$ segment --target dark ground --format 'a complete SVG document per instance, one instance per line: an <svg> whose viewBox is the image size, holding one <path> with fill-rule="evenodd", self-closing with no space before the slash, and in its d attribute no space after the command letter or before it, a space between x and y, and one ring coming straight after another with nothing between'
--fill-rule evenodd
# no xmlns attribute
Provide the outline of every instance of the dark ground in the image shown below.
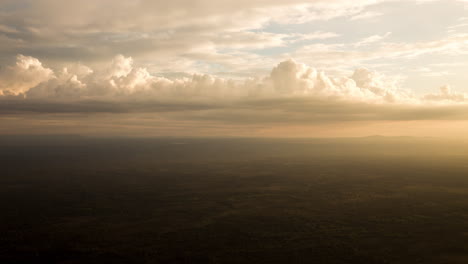
<svg viewBox="0 0 468 264"><path fill-rule="evenodd" d="M0 263L363 263L468 263L468 148L466 144L428 139L374 137L359 139L310 140L202 139L97 139L55 136L51 137L0 137Z"/></svg>

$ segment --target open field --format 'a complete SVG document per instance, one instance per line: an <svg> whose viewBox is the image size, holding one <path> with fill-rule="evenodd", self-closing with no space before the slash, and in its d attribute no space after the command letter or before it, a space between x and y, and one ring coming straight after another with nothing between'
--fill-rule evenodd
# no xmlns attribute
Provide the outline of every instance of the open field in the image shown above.
<svg viewBox="0 0 468 264"><path fill-rule="evenodd" d="M468 144L431 139L374 137L354 139L105 139L72 137L0 137L0 263L9 263L468 263Z"/></svg>

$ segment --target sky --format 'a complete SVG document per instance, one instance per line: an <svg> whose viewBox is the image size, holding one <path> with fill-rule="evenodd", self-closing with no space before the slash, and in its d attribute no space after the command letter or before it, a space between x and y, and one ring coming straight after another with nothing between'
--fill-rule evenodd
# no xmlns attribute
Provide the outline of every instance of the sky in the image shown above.
<svg viewBox="0 0 468 264"><path fill-rule="evenodd" d="M286 137L349 137L375 135L410 136L466 137L468 129L468 1L464 0L238 0L180 0L164 1L142 0L84 0L80 1L48 0L0 0L0 134L76 134L97 136Z"/></svg>

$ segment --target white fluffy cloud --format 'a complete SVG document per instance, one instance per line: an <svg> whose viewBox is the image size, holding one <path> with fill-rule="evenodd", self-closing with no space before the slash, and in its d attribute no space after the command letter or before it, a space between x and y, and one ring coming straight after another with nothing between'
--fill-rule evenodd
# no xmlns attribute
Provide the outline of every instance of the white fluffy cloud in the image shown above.
<svg viewBox="0 0 468 264"><path fill-rule="evenodd" d="M17 60L15 65L7 67L0 71L0 95L17 95L26 92L37 85L54 77L54 75L52 70L44 67L41 62L37 59L29 56L18 55Z"/></svg>
<svg viewBox="0 0 468 264"><path fill-rule="evenodd" d="M467 96L463 93L457 93L452 91L450 85L446 85L441 87L439 93L434 93L425 95L424 98L425 100L434 101L445 101L464 102L467 98Z"/></svg>
<svg viewBox="0 0 468 264"><path fill-rule="evenodd" d="M245 100L264 98L329 98L326 100L344 100L350 102L413 104L429 101L460 102L465 101L465 96L451 91L448 86L441 88L440 93L424 95L421 99L404 90L399 89L397 81L379 73L365 68L357 68L351 76L330 76L321 71L290 59L280 63L272 69L269 75L262 77L253 77L242 80L232 80L204 74L193 74L189 77L169 79L149 73L147 69L135 66L132 58L118 55L106 66L101 69L93 70L81 64L75 64L56 72L43 66L39 60L32 57L18 55L16 64L6 68L0 74L1 91L3 95L19 95L24 96L25 100L34 99L66 99L73 100L88 99L111 100L171 100L190 101L197 100L214 101Z"/></svg>
<svg viewBox="0 0 468 264"><path fill-rule="evenodd" d="M258 96L280 97L285 96L332 96L356 100L387 101L392 98L400 96L392 83L385 83L383 76L366 69L358 69L352 76L335 78L306 65L292 60L283 61L273 68L270 75L262 78L249 78L242 81L225 79L214 76L194 74L191 78L169 79L152 75L144 68L134 67L132 58L117 55L106 68L94 71L82 65L63 69L55 73L50 69L43 67L40 61L34 58L19 55L15 66L10 67L2 73L3 93L24 94L26 98L90 98L94 97L110 99L117 97L161 98L168 97L186 99L195 98L223 98L228 99Z"/></svg>

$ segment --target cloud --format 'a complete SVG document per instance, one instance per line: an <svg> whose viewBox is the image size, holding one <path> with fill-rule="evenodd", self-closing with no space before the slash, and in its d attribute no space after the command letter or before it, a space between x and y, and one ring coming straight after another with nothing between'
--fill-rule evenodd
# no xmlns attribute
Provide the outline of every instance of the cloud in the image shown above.
<svg viewBox="0 0 468 264"><path fill-rule="evenodd" d="M103 63L116 54L130 54L137 60L142 60L150 72L165 70L169 74L184 72L208 72L214 74L221 72L226 76L238 76L250 71L268 70L264 63L277 62L285 58L294 57L317 67L330 69L334 67L351 68L371 60L376 60L414 57L419 54L447 53L456 54L464 53L466 38L451 36L445 41L437 34L435 39L424 36L425 42L419 40L386 43L385 32L392 29L381 29L381 24L360 26L362 30L351 30L360 21L348 21L358 17L368 17L381 11L390 12L394 6L387 9L382 3L405 2L405 6L399 8L411 7L415 1L378 0L359 0L355 1L335 0L282 0L238 1L220 0L215 2L206 0L176 0L169 3L158 1L142 0L136 1L84 0L77 4L55 0L17 1L2 1L0 16L0 59L3 64L16 53L26 54L39 58L50 67L57 67L75 61L80 61L88 65ZM362 33L371 37L361 39L361 43L346 44ZM391 37L405 40L401 35L398 28ZM321 45L328 46L326 51L316 50ZM334 23L345 23L346 26L335 27ZM298 28L290 24L299 24Z"/></svg>
<svg viewBox="0 0 468 264"><path fill-rule="evenodd" d="M230 124L268 124L289 123L294 124L389 120L455 120L468 118L466 114L465 95L452 92L448 86L442 87L439 93L429 94L419 97L399 88L396 81L380 73L364 68L358 68L349 76L330 76L323 72L309 66L290 59L275 65L268 76L247 78L243 80L232 80L204 74L194 74L189 77L170 79L153 75L144 68L134 66L133 58L118 55L104 67L93 70L81 64L75 64L55 72L47 68L37 59L19 55L16 64L6 69L2 77L7 79L13 88L7 87L0 99L0 115L60 114L133 113L153 113L167 120L213 121ZM18 96L14 97L9 96L14 90ZM13 75L4 75L9 72Z"/></svg>
<svg viewBox="0 0 468 264"><path fill-rule="evenodd" d="M0 95L17 95L25 92L34 87L40 83L48 80L54 77L52 69L44 68L42 64L38 59L28 56L18 55L17 57L16 64L5 68L0 71Z"/></svg>
<svg viewBox="0 0 468 264"><path fill-rule="evenodd" d="M398 127L404 132L405 122L422 122L428 120L435 122L461 122L468 119L468 105L465 100L466 96L452 91L447 87L443 87L440 92L419 97L400 89L392 79L380 73L364 68L358 68L349 76L331 76L307 65L291 60L284 61L273 67L269 75L261 77L253 77L240 80L232 80L204 74L193 74L188 77L170 79L151 74L144 68L136 67L130 57L118 55L105 66L92 69L80 64L74 64L53 72L33 57L17 56L17 63L6 70L28 68L16 66L25 61L32 61L40 72L47 72L47 78L32 79L31 84L44 80L33 87L25 88L15 96L5 93L0 97L0 120L5 124L0 133L12 133L13 127L24 129L29 133L48 133L52 130L67 133L76 133L108 135L178 135L182 136L207 135L257 136L266 131L272 135L284 136L273 131L283 131L288 127L310 127L302 132L291 129L298 135L307 135L307 131L320 131L321 135L348 135L346 131L361 131L359 135L377 133L358 125L386 124L393 121L392 131ZM29 71L16 71L16 81L8 77L14 88L23 83L24 78L20 73L30 76ZM339 130L326 131L338 126ZM378 129L386 129L384 125Z"/></svg>
<svg viewBox="0 0 468 264"><path fill-rule="evenodd" d="M298 41L317 40L322 40L334 38L335 38L341 35L338 34L333 32L327 32L317 31L312 33L304 34L296 33L287 35L286 39L288 39L291 43L300 42Z"/></svg>
<svg viewBox="0 0 468 264"><path fill-rule="evenodd" d="M177 0L168 2L145 0L136 1L84 0L79 3L72 3L55 0L38 0L34 1L19 0L15 1L2 1L0 16L0 37L6 39L0 42L0 56L5 57L12 54L23 53L60 62L75 60L90 62L103 59L118 53L131 54L136 57L168 58L176 57L208 44L214 45L218 49L230 48L237 49L255 49L283 45L282 38L288 36L262 31L264 27L272 23L286 24L299 23L316 20L325 20L357 13L365 7L380 2L375 0L346 1L342 0L294 0L290 1L282 0L241 1L219 0L214 2L207 0Z"/></svg>
<svg viewBox="0 0 468 264"><path fill-rule="evenodd" d="M387 32L386 34L382 35L373 35L363 39L355 44L355 45L359 47L360 46L364 46L378 42L379 42L387 38L391 35L391 32Z"/></svg>
<svg viewBox="0 0 468 264"><path fill-rule="evenodd" d="M439 93L435 93L424 95L423 99L430 101L445 101L464 102L467 98L466 94L461 93L457 93L452 91L450 85L446 85L441 87Z"/></svg>
<svg viewBox="0 0 468 264"><path fill-rule="evenodd" d="M463 56L468 54L468 50L466 44L468 41L468 35L462 34L451 35L436 40L412 42L395 42L385 41L392 33L386 33L382 35L374 35L353 43L332 43L330 44L318 43L302 46L291 54L291 56L298 57L305 61L310 61L322 67L334 68L341 67L350 67L361 64L364 62L388 60L405 59L405 64L410 59L422 58L422 56L439 55L446 57L459 56ZM370 44L372 44L372 49L369 49Z"/></svg>
<svg viewBox="0 0 468 264"><path fill-rule="evenodd" d="M56 72L42 66L41 62L35 58L19 55L15 66L10 67L3 73L1 81L6 84L2 89L4 94L22 95L27 99L56 99L60 98L73 99L101 99L105 100L122 99L147 99L220 100L247 99L251 98L300 96L313 97L334 97L357 101L374 102L388 102L396 100L403 100L408 96L397 90L395 83L389 82L382 74L363 68L357 69L352 76L332 77L314 68L290 59L282 62L273 68L268 76L247 78L243 80L233 80L205 74L194 74L189 77L170 79L150 74L146 68L134 67L132 58L118 55L106 66L101 69L93 70L83 65L75 64Z"/></svg>
<svg viewBox="0 0 468 264"><path fill-rule="evenodd" d="M382 16L383 14L378 12L374 12L369 11L365 12L359 13L351 17L351 20L357 20L370 19Z"/></svg>
<svg viewBox="0 0 468 264"><path fill-rule="evenodd" d="M76 99L98 99L109 100L126 98L135 99L177 99L190 100L194 99L207 100L218 100L247 99L251 98L300 96L309 97L334 97L351 101L379 103L386 102L406 102L417 100L411 93L398 89L398 82L381 74L365 68L357 68L351 76L334 77L316 69L290 59L282 62L273 68L268 76L262 77L252 77L241 80L226 79L206 74L193 74L188 78L170 79L150 74L146 68L134 67L132 58L118 55L106 66L101 69L95 70L80 64L75 64L56 72L44 67L40 61L35 58L18 55L16 65L7 68L2 72L3 94L23 95L26 99L55 99L59 98ZM448 96L453 94L448 90L447 99L457 99Z"/></svg>

